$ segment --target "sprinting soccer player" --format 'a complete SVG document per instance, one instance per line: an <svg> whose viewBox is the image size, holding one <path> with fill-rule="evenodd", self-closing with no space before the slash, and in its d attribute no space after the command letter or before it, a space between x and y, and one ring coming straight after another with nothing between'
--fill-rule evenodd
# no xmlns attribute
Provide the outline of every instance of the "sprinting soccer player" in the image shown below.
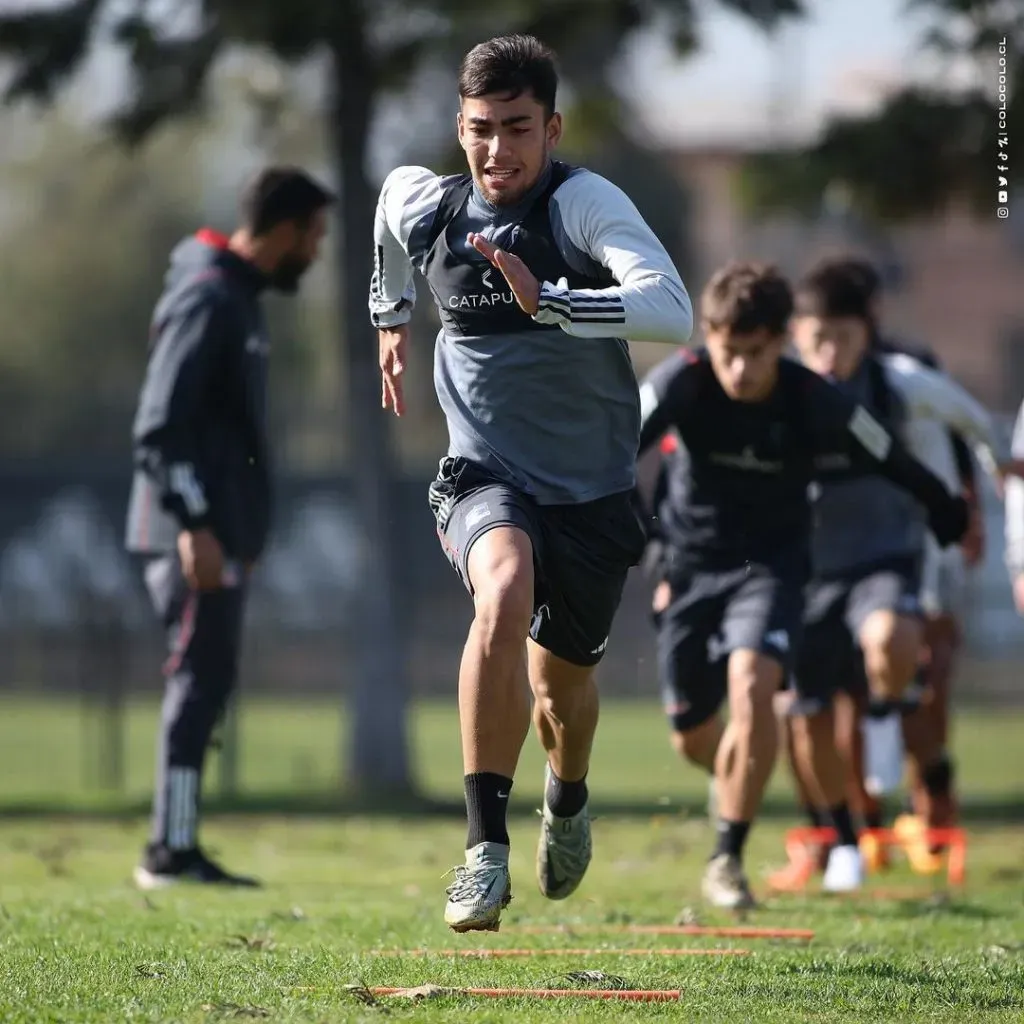
<svg viewBox="0 0 1024 1024"><path fill-rule="evenodd" d="M880 478L851 473L839 465L818 483L813 540L814 579L808 593L803 642L795 676L796 701L792 707L794 757L819 811L832 805L846 789L849 752L837 744L832 702L837 689L853 690L862 707L868 696L884 702L899 701L917 673L923 635L920 596L920 569L927 525L915 500ZM945 442L950 428L971 439L993 472L1017 471L985 412L958 384L904 355L879 355L871 349L873 323L869 298L858 277L845 264L825 262L810 273L797 289L793 336L805 365L840 386L850 397L862 402L923 462L929 463L948 493L960 492L954 473L944 475L935 455L935 439ZM930 825L942 825L951 767L937 733L924 729L907 736L907 755L930 797ZM829 858L823 887L834 892L858 888L863 879L863 864L853 835L842 830ZM860 682L866 678L867 693L860 692Z"/></svg>
<svg viewBox="0 0 1024 1024"><path fill-rule="evenodd" d="M206 228L174 248L163 294L153 314L149 360L133 427L135 472L128 514L125 546L144 560L145 585L168 640L151 839L134 876L140 889L157 889L182 880L236 886L256 884L250 879L229 873L203 853L198 841L202 772L211 734L236 686L249 574L268 540L272 499L266 402L269 343L260 297L270 288L292 295L318 254L332 196L303 171L287 167L266 169L253 180L241 200L241 225L229 238Z"/></svg>
<svg viewBox="0 0 1024 1024"><path fill-rule="evenodd" d="M665 574L671 593L658 625L658 662L675 749L716 778L718 838L702 882L705 899L722 908L746 908L754 904L742 863L744 845L775 761L778 736L772 701L785 680L800 641L804 588L809 576L811 515L808 488L818 464L843 459L865 472L878 472L928 506L935 534L949 544L966 529L966 508L925 468L907 454L865 408L795 361L782 358L792 309L791 287L774 268L736 263L716 272L701 296L701 320L707 348L696 354L684 350L658 365L643 382L640 454L672 431L682 444L657 514L668 556ZM837 829L852 832L848 809L837 801L834 814ZM718 709L728 699L730 722L724 727Z"/></svg>
<svg viewBox="0 0 1024 1024"><path fill-rule="evenodd" d="M459 78L458 139L468 159L469 174L442 178L423 167L401 166L388 176L380 194L375 223L376 267L369 300L374 324L379 328L384 407L403 412L402 377L417 267L427 280L443 324L435 346L434 379L451 440L429 495L443 549L473 598L475 613L460 668L459 701L468 821L465 859L448 891L445 920L454 931L496 930L511 895L506 807L530 718L527 679L535 697L533 721L548 758L537 864L538 887L547 898L564 899L579 886L592 855L586 779L599 710L594 671L605 651L627 574L642 556L645 530L631 502L640 425L640 399L626 339L684 343L693 327L690 299L666 251L627 197L607 179L552 159L563 125L556 108L557 73L552 53L533 37L511 36L483 42L465 56Z"/></svg>

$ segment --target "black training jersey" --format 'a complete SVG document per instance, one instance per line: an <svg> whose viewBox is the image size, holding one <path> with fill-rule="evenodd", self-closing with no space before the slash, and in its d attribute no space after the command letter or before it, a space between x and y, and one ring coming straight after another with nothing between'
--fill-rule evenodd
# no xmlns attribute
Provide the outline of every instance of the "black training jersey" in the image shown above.
<svg viewBox="0 0 1024 1024"><path fill-rule="evenodd" d="M816 473L837 465L852 466L862 472L877 471L912 492L938 517L949 512L949 495L939 480L909 455L865 408L805 367L789 359L780 360L778 382L772 393L759 403L730 400L719 384L706 353L683 350L656 366L642 384L641 453L674 430L682 446L669 463L666 490L658 508L659 532L671 550L673 565L725 570L750 562L766 564L795 559L790 566L808 571L811 518L808 488Z"/></svg>

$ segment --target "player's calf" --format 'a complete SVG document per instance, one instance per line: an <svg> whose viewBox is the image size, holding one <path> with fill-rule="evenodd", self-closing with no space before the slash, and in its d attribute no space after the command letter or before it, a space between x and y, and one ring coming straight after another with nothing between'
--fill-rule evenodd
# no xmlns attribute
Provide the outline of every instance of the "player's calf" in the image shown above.
<svg viewBox="0 0 1024 1024"><path fill-rule="evenodd" d="M777 661L750 649L739 649L730 654L728 675L730 720L718 749L716 764L720 816L717 828L717 841L705 874L702 887L705 898L716 906L728 909L740 909L754 906L754 901L741 864L745 843L775 761L778 744L778 732L774 715L773 700L781 681L783 666Z"/></svg>
<svg viewBox="0 0 1024 1024"><path fill-rule="evenodd" d="M468 828L465 865L456 868L456 880L449 889L444 920L457 931L497 929L500 912L512 896L508 870L509 837L507 829L507 808L518 758L529 727L529 703L523 649L532 612L533 592L532 546L524 531L501 525L479 536L468 553L467 572L473 593L475 613L463 655L459 679L459 704Z"/></svg>
<svg viewBox="0 0 1024 1024"><path fill-rule="evenodd" d="M776 758L779 738L774 716L773 699L781 683L782 666L775 660L752 650L736 650L730 656L728 677L730 720L717 757L716 772L722 784L721 813L728 820L750 821L756 813Z"/></svg>
<svg viewBox="0 0 1024 1024"><path fill-rule="evenodd" d="M586 780L593 740L597 725L599 701L592 667L573 664L534 643L529 643L530 679L535 698L534 724L548 758L545 772L545 788L536 861L536 875L540 892L549 899L563 900L573 893L582 881L592 857L592 843Z"/></svg>
<svg viewBox="0 0 1024 1024"><path fill-rule="evenodd" d="M954 781L954 763L946 748L948 741L949 694L959 640L959 629L955 617L948 613L931 616L925 625L929 656L924 677L926 687L918 714L914 720L904 720L905 728L921 730L927 728L932 740L932 761L927 764L912 764L912 800L915 813L928 828L950 827L955 824L957 815Z"/></svg>
<svg viewBox="0 0 1024 1024"><path fill-rule="evenodd" d="M669 717L672 727L670 742L674 750L680 757L708 773L709 778L707 811L709 820L714 825L718 818L718 806L717 783L715 776L715 766L717 754L724 732L724 725L720 716L716 712L712 717L697 725L690 726L687 714L675 715L670 713Z"/></svg>
<svg viewBox="0 0 1024 1024"><path fill-rule="evenodd" d="M832 708L828 707L814 714L794 716L792 723L794 737L794 758L823 825L830 825L836 833L836 841L828 853L823 884L825 891L839 892L856 890L863 884L864 867L849 806L844 798L848 768L836 743L835 719Z"/></svg>

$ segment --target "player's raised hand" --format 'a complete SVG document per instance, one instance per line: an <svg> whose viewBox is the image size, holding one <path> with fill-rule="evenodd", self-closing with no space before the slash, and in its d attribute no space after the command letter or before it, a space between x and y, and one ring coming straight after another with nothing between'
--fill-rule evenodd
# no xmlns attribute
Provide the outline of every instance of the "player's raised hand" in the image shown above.
<svg viewBox="0 0 1024 1024"><path fill-rule="evenodd" d="M519 257L499 248L480 234L470 233L467 237L468 243L502 273L509 285L520 307L532 317L538 311L541 284Z"/></svg>
<svg viewBox="0 0 1024 1024"><path fill-rule="evenodd" d="M402 417L404 410L404 402L402 380L405 366L409 327L407 323L390 328L380 329L378 333L379 349L379 364L382 376L382 409L392 409L397 416Z"/></svg>

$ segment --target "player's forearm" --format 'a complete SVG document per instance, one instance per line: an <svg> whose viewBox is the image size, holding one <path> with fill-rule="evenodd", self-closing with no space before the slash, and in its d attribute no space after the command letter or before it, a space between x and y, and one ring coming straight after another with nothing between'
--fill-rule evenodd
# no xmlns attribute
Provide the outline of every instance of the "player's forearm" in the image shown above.
<svg viewBox="0 0 1024 1024"><path fill-rule="evenodd" d="M401 167L389 174L382 186L375 212L374 225L374 271L371 279L368 305L374 326L381 328L394 327L408 322L411 318L416 296L413 264L407 249L408 238L414 224L421 218L429 215L436 201L436 177L425 168Z"/></svg>
<svg viewBox="0 0 1024 1024"><path fill-rule="evenodd" d="M371 280L368 304L373 325L378 328L394 327L410 321L415 302L415 290L412 264L404 250L384 224L379 236L375 231L374 270Z"/></svg>
<svg viewBox="0 0 1024 1024"><path fill-rule="evenodd" d="M556 325L572 336L583 338L613 337L632 340L684 344L689 340L693 326L692 304L684 286L674 277L653 274L638 282L604 289L569 289L564 279L556 284L542 282L538 311L534 318L537 322Z"/></svg>
<svg viewBox="0 0 1024 1024"><path fill-rule="evenodd" d="M878 472L909 493L929 512L930 516L939 515L949 506L952 497L944 482L926 466L901 446L893 443L885 459L878 464Z"/></svg>

